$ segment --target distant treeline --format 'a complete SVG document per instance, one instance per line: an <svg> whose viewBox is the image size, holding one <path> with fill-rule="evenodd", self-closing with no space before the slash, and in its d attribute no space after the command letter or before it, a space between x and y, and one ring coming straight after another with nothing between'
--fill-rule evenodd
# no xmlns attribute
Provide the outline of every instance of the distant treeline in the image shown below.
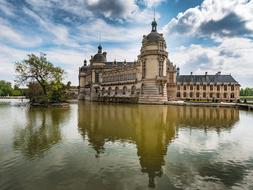
<svg viewBox="0 0 253 190"><path fill-rule="evenodd" d="M22 89L20 88L16 85L15 84L12 88L12 84L9 82L2 80L0 80L0 96L25 96L26 94L26 89Z"/></svg>
<svg viewBox="0 0 253 190"><path fill-rule="evenodd" d="M240 92L240 96L253 96L253 88L241 88Z"/></svg>

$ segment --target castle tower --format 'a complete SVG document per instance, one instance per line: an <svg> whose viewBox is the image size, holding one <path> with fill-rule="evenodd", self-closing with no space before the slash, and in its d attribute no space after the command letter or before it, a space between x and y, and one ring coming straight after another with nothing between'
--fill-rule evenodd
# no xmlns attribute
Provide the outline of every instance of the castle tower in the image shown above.
<svg viewBox="0 0 253 190"><path fill-rule="evenodd" d="M150 33L146 36L145 34L143 37L141 52L139 58L141 65L142 76L141 93L139 99L139 103L162 103L167 101L167 84L166 86L167 80L166 73L167 69L168 53L166 50L166 43L164 39L163 34L157 33L157 23L155 19L152 22L152 29Z"/></svg>
<svg viewBox="0 0 253 190"><path fill-rule="evenodd" d="M91 65L91 79L90 96L90 100L95 101L98 99L101 89L100 85L101 81L101 79L102 71L107 61L106 56L107 53L106 52L102 52L102 47L100 43L98 47L98 53L93 56L92 56L90 61Z"/></svg>

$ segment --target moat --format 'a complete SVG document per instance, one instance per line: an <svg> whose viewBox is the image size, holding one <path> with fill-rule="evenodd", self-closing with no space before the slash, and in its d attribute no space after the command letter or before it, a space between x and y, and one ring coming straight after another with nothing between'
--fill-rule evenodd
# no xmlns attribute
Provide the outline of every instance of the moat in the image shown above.
<svg viewBox="0 0 253 190"><path fill-rule="evenodd" d="M79 102L78 104L71 104L69 108L31 108L20 106L0 104L0 190L15 189L21 190L34 189L38 190L77 189L107 190L136 189L217 189L253 189L253 112L245 111L232 108L191 107L179 106L157 105L104 104Z"/></svg>

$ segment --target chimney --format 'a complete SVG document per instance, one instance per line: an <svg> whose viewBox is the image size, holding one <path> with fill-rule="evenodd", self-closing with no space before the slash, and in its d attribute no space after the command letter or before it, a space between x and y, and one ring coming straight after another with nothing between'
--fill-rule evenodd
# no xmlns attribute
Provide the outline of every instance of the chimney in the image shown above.
<svg viewBox="0 0 253 190"><path fill-rule="evenodd" d="M215 74L217 75L221 75L221 71L220 71Z"/></svg>
<svg viewBox="0 0 253 190"><path fill-rule="evenodd" d="M181 68L177 67L177 76L181 75L180 74L180 69Z"/></svg>
<svg viewBox="0 0 253 190"><path fill-rule="evenodd" d="M205 72L205 75L209 74L207 73L209 72Z"/></svg>
<svg viewBox="0 0 253 190"><path fill-rule="evenodd" d="M192 75L193 75L193 72L189 73Z"/></svg>

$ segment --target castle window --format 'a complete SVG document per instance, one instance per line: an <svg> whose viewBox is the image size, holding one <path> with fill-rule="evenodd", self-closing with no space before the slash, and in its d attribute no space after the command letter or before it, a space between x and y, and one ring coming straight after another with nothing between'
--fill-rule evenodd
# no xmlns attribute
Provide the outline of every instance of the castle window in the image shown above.
<svg viewBox="0 0 253 190"><path fill-rule="evenodd" d="M224 85L224 91L227 91L227 85Z"/></svg>
<svg viewBox="0 0 253 190"><path fill-rule="evenodd" d="M213 91L213 85L210 85L210 90Z"/></svg>
<svg viewBox="0 0 253 190"><path fill-rule="evenodd" d="M117 87L115 87L115 95L117 95L119 91L119 88Z"/></svg>
<svg viewBox="0 0 253 190"><path fill-rule="evenodd" d="M192 99L193 95L193 92L190 92L190 96Z"/></svg>
<svg viewBox="0 0 253 190"><path fill-rule="evenodd" d="M217 98L220 98L220 94L218 92L216 95Z"/></svg>
<svg viewBox="0 0 253 190"><path fill-rule="evenodd" d="M159 86L159 94L163 94L163 85L161 83Z"/></svg>
<svg viewBox="0 0 253 190"><path fill-rule="evenodd" d="M186 85L184 85L184 90L186 90Z"/></svg>
<svg viewBox="0 0 253 190"><path fill-rule="evenodd" d="M143 80L146 76L146 63L144 62L142 62L142 78Z"/></svg>
<svg viewBox="0 0 253 190"><path fill-rule="evenodd" d="M110 86L108 89L108 95L110 95L112 90Z"/></svg>
<svg viewBox="0 0 253 190"><path fill-rule="evenodd" d="M125 95L127 91L127 87L125 85L123 88L123 95Z"/></svg>
<svg viewBox="0 0 253 190"><path fill-rule="evenodd" d="M100 89L98 88L100 87L96 88L95 89L95 93L98 94Z"/></svg>
<svg viewBox="0 0 253 190"><path fill-rule="evenodd" d="M95 83L98 83L99 81L99 72L95 72Z"/></svg>
<svg viewBox="0 0 253 190"><path fill-rule="evenodd" d="M227 98L227 93L224 93L223 96L225 98Z"/></svg>
<svg viewBox="0 0 253 190"><path fill-rule="evenodd" d="M179 99L181 95L180 92L177 92L177 96Z"/></svg>
<svg viewBox="0 0 253 190"><path fill-rule="evenodd" d="M206 85L203 85L203 90L206 90Z"/></svg>
<svg viewBox="0 0 253 190"><path fill-rule="evenodd" d="M173 78L173 74L171 73L169 73L169 82L172 83L173 83L174 79Z"/></svg>
<svg viewBox="0 0 253 190"><path fill-rule="evenodd" d="M135 94L136 87L134 86L132 86L131 89L131 93L132 95Z"/></svg>
<svg viewBox="0 0 253 190"><path fill-rule="evenodd" d="M141 89L141 94L144 94L144 84L142 84Z"/></svg>
<svg viewBox="0 0 253 190"><path fill-rule="evenodd" d="M187 96L186 92L184 92L183 95L185 98Z"/></svg>
<svg viewBox="0 0 253 190"><path fill-rule="evenodd" d="M180 90L180 85L178 85L177 88L177 90Z"/></svg>
<svg viewBox="0 0 253 190"><path fill-rule="evenodd" d="M159 64L159 76L163 76L163 61L160 61Z"/></svg>
<svg viewBox="0 0 253 190"><path fill-rule="evenodd" d="M217 86L217 91L220 91L220 85Z"/></svg>
<svg viewBox="0 0 253 190"><path fill-rule="evenodd" d="M102 91L102 95L106 94L105 93L105 88L103 86Z"/></svg>
<svg viewBox="0 0 253 190"><path fill-rule="evenodd" d="M197 90L201 89L200 88L199 84L198 86L197 84Z"/></svg>
<svg viewBox="0 0 253 190"><path fill-rule="evenodd" d="M193 90L193 85L190 85L190 90Z"/></svg>
<svg viewBox="0 0 253 190"><path fill-rule="evenodd" d="M234 91L234 85L231 85L231 91Z"/></svg>
<svg viewBox="0 0 253 190"><path fill-rule="evenodd" d="M206 98L206 93L204 91L203 96L203 98Z"/></svg>
<svg viewBox="0 0 253 190"><path fill-rule="evenodd" d="M234 93L231 93L231 96L230 96L233 100L234 96Z"/></svg>
<svg viewBox="0 0 253 190"><path fill-rule="evenodd" d="M198 98L199 98L200 95L198 91L196 94L197 99Z"/></svg>
<svg viewBox="0 0 253 190"><path fill-rule="evenodd" d="M213 98L213 93L210 93L210 98Z"/></svg>

